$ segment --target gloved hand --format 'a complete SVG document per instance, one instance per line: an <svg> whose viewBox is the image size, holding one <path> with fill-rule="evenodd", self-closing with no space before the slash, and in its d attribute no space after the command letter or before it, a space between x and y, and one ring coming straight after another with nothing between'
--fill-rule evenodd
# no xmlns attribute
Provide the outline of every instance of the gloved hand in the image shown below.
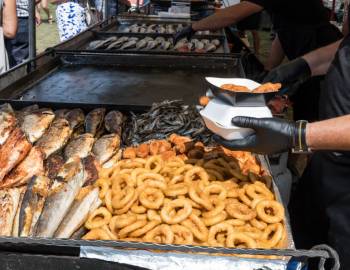
<svg viewBox="0 0 350 270"><path fill-rule="evenodd" d="M185 27L180 31L174 34L173 43L174 45L180 40L184 38L188 38L186 39L189 40L192 38L196 31L193 30L192 25L188 25L190 26Z"/></svg>
<svg viewBox="0 0 350 270"><path fill-rule="evenodd" d="M232 150L242 150L262 154L271 154L286 151L295 146L294 144L298 129L295 122L284 120L277 118L255 118L239 116L232 119L232 122L235 126L254 129L255 133L243 139L229 141L224 139L217 135L214 135L214 140L225 147Z"/></svg>
<svg viewBox="0 0 350 270"><path fill-rule="evenodd" d="M307 62L301 57L300 57L284 65L282 65L270 71L264 79L263 82L282 83L283 87L293 84L299 81L303 81L311 76L311 70Z"/></svg>

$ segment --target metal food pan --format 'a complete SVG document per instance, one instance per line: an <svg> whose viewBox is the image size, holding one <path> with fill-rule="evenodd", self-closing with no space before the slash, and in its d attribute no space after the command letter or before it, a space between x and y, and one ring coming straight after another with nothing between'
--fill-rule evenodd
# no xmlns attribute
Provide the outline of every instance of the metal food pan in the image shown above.
<svg viewBox="0 0 350 270"><path fill-rule="evenodd" d="M35 101L107 104L121 104L145 106L149 106L154 102L165 100L182 99L187 104L197 104L199 96L204 95L207 89L205 76L230 77L244 77L244 72L238 58L230 57L210 57L147 55L96 53L72 52L65 51L63 52L56 52L49 56L51 60L44 65L13 83L0 90L0 98L28 100ZM11 76L10 72L7 76Z"/></svg>

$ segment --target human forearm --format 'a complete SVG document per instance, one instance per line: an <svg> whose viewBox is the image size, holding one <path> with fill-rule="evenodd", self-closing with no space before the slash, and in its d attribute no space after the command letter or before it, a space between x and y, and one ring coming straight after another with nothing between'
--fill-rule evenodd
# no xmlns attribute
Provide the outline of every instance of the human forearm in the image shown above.
<svg viewBox="0 0 350 270"><path fill-rule="evenodd" d="M14 0L6 0L4 1L3 14L3 26L4 36L7 38L14 38L16 34L17 30L17 24L16 5L16 1Z"/></svg>
<svg viewBox="0 0 350 270"><path fill-rule="evenodd" d="M338 41L327 46L321 48L317 50L311 52L303 56L310 68L313 76L323 75L326 74L332 61L333 61L335 55L341 42L341 40Z"/></svg>
<svg viewBox="0 0 350 270"><path fill-rule="evenodd" d="M306 141L308 146L313 150L350 150L350 115L345 115L347 116L343 116L319 122L309 123L306 128Z"/></svg>
<svg viewBox="0 0 350 270"><path fill-rule="evenodd" d="M270 70L281 64L285 56L284 52L279 40L277 34L273 42L272 43L269 56L267 61L265 65L265 70L271 71Z"/></svg>
<svg viewBox="0 0 350 270"><path fill-rule="evenodd" d="M238 4L221 10L213 15L208 17L204 19L193 23L192 26L193 30L197 31L208 30L216 30L236 23L248 16L261 11L263 9L261 6L245 1Z"/></svg>

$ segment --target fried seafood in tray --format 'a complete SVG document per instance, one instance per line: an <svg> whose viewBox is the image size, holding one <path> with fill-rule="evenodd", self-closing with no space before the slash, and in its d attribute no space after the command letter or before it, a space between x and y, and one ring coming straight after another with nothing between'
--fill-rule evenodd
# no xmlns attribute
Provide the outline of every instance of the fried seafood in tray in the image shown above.
<svg viewBox="0 0 350 270"><path fill-rule="evenodd" d="M103 205L91 213L84 226L90 231L82 237L86 240L109 240L145 242L171 244L239 248L284 248L288 245L284 207L277 199L272 189L271 178L250 153L229 151L221 147L207 148L202 143L193 141L189 138L173 134L166 140L156 140L133 147L125 148L122 159L113 166L100 169L99 178L94 185L100 189L99 196Z"/></svg>

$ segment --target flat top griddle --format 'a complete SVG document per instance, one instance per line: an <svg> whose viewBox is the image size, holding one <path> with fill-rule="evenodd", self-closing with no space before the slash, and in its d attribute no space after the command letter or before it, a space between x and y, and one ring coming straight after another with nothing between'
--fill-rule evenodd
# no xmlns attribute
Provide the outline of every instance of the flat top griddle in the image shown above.
<svg viewBox="0 0 350 270"><path fill-rule="evenodd" d="M25 89L22 93L14 98L20 98L21 100L38 101L47 101L81 103L118 104L123 104L149 106L153 103L162 101L166 99L181 99L187 104L196 104L200 95L204 95L207 89L207 87L204 77L209 76L234 77L242 75L239 66L233 66L226 68L217 69L204 66L200 67L192 67L140 66L129 67L122 66L84 65L64 64L55 69L51 72Z"/></svg>

